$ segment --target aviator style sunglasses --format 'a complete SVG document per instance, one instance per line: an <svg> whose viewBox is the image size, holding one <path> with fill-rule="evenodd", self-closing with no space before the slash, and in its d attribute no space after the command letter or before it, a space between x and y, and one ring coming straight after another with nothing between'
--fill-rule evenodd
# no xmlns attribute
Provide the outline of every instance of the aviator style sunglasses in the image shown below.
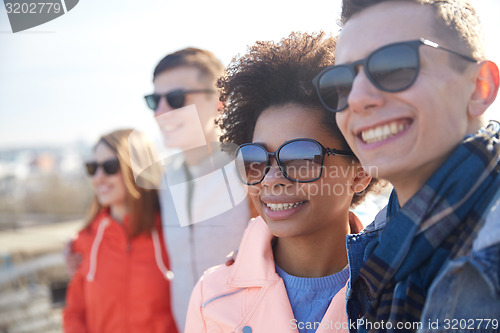
<svg viewBox="0 0 500 333"><path fill-rule="evenodd" d="M102 167L106 175L112 175L116 174L119 170L120 169L120 165L118 159L111 159L105 161L101 163L93 162L89 162L85 163L86 168L87 172L90 176L94 176L96 174L98 167Z"/></svg>
<svg viewBox="0 0 500 333"><path fill-rule="evenodd" d="M353 152L326 148L314 139L294 139L284 143L274 152L269 152L262 146L256 143L248 143L240 145L235 152L236 160L236 166L239 177L244 184L249 185L255 185L261 182L269 171L271 166L270 158L275 158L280 170L284 177L293 182L306 183L315 181L321 177L323 170L324 156L328 155L354 156Z"/></svg>
<svg viewBox="0 0 500 333"><path fill-rule="evenodd" d="M171 108L176 109L183 107L185 104L186 94L203 93L214 93L215 91L210 89L206 89L188 90L179 89L168 92L164 94L156 94L156 93L149 95L144 96L145 99L148 106L151 110L156 111L161 97L164 97Z"/></svg>
<svg viewBox="0 0 500 333"><path fill-rule="evenodd" d="M358 70L359 65L362 65L365 73L372 84L379 89L386 92L399 92L409 88L417 79L420 67L419 47L423 45L448 52L471 62L478 62L473 58L443 47L434 42L421 38L421 39L390 44L382 47L374 51L365 58L348 64L334 65L326 68L317 75L313 80L313 84L324 107L333 112L338 112L344 110L348 105L348 96L352 88L353 82Z"/></svg>

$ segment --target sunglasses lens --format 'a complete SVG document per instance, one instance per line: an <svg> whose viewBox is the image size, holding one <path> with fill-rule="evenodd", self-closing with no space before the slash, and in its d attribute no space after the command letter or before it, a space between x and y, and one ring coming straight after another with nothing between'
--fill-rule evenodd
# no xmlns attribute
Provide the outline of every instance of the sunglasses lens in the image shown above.
<svg viewBox="0 0 500 333"><path fill-rule="evenodd" d="M278 157L285 169L286 174L290 179L301 182L309 182L318 179L321 175L323 160L322 148L317 143L310 141L294 141L285 145L280 149Z"/></svg>
<svg viewBox="0 0 500 333"><path fill-rule="evenodd" d="M98 166L96 162L87 162L89 163L85 163L85 165L88 175L92 176L96 173L97 169Z"/></svg>
<svg viewBox="0 0 500 333"><path fill-rule="evenodd" d="M322 75L319 79L318 85L319 89L319 95L324 105L330 110L334 112L340 111L347 107L347 99L351 89L354 77L349 67L339 66L337 67L333 67Z"/></svg>
<svg viewBox="0 0 500 333"><path fill-rule="evenodd" d="M150 95L144 96L147 104L150 109L154 111L157 109L160 97L159 95L154 94Z"/></svg>
<svg viewBox="0 0 500 333"><path fill-rule="evenodd" d="M367 70L373 82L382 90L390 92L396 92L404 90L411 86L417 77L419 65L418 50L410 45L406 44L398 44L386 47L372 54L368 60Z"/></svg>
<svg viewBox="0 0 500 333"><path fill-rule="evenodd" d="M89 162L85 164L87 172L90 176L94 176L97 172L97 170L101 165L106 175L111 175L115 174L119 171L120 167L120 165L118 159L113 159L115 160L110 160L106 161L101 164L100 164L96 162Z"/></svg>
<svg viewBox="0 0 500 333"><path fill-rule="evenodd" d="M239 176L243 183L250 185L254 185L260 182L264 177L266 173L267 166L267 154L265 150L261 147L256 145L249 144L249 145L242 146L237 150L236 155L236 166Z"/></svg>
<svg viewBox="0 0 500 333"><path fill-rule="evenodd" d="M411 44L405 43L400 43L381 48L369 56L365 70L373 84L378 88L384 91L391 92L397 92L402 91L408 88L413 84L417 77L419 68L419 61L418 48ZM347 107L348 103L348 96L351 91L354 78L354 74L351 68L347 66L340 65L332 67L321 75L317 81L318 93L322 102L327 109L334 112L341 111Z"/></svg>
<svg viewBox="0 0 500 333"><path fill-rule="evenodd" d="M115 174L119 171L120 167L119 162L118 160L110 160L106 161L102 164L103 168L103 169L107 175L111 175Z"/></svg>
<svg viewBox="0 0 500 333"><path fill-rule="evenodd" d="M169 92L166 96L167 101L170 106L175 109L183 107L185 102L185 92L178 90L180 91L175 91Z"/></svg>

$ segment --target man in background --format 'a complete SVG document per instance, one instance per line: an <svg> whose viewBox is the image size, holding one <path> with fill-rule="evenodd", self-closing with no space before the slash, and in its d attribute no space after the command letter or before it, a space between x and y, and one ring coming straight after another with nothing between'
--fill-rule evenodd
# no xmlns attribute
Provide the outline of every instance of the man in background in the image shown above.
<svg viewBox="0 0 500 333"><path fill-rule="evenodd" d="M161 161L164 166L164 175L160 193L160 197L164 235L174 276L172 282L172 306L178 327L184 327L185 318L191 292L196 282L207 268L224 262L226 255L237 248L251 215L250 203L246 197L246 189L231 171L231 157L220 150L219 134L215 121L219 115L220 102L215 83L224 71L224 67L216 57L209 51L194 48L187 48L167 55L156 66L153 76L154 93L145 97L148 107L152 109L166 148L181 150Z"/></svg>

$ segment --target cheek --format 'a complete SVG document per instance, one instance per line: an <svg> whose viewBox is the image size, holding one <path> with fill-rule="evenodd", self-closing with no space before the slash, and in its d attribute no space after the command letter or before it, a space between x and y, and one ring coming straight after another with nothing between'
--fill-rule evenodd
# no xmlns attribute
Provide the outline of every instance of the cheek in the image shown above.
<svg viewBox="0 0 500 333"><path fill-rule="evenodd" d="M435 149L434 142L458 142L465 136L468 122L467 111L464 105L467 105L467 99L463 90L459 93L461 88L460 84L451 80L444 80L438 84L417 86L415 93L410 98L414 101L414 105L417 110L418 129L421 140L431 152ZM425 95L434 97L423 99L418 97Z"/></svg>
<svg viewBox="0 0 500 333"><path fill-rule="evenodd" d="M320 182L310 184L308 191L311 201L315 202L325 210L336 212L343 209L348 209L352 198L352 192L350 178L343 177L336 174L339 172L353 172L350 170L337 170L324 175L326 177Z"/></svg>
<svg viewBox="0 0 500 333"><path fill-rule="evenodd" d="M91 178L91 183L95 190L97 188L98 184L97 177L93 176Z"/></svg>
<svg viewBox="0 0 500 333"><path fill-rule="evenodd" d="M335 116L337 124L343 135L345 136L347 132L347 128L348 116L349 111L347 108L346 110L339 112L335 113Z"/></svg>
<svg viewBox="0 0 500 333"><path fill-rule="evenodd" d="M254 206L257 210L260 213L262 209L261 205L260 195L261 189L259 186L255 185L253 186L248 186L248 194L250 197Z"/></svg>

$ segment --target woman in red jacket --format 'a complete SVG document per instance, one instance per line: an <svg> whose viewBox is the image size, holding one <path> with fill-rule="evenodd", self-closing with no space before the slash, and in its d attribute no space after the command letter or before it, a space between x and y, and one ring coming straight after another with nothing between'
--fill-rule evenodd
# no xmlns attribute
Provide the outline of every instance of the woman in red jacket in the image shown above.
<svg viewBox="0 0 500 333"><path fill-rule="evenodd" d="M65 332L90 332L94 333L115 332L177 332L170 307L170 279L172 274L168 269L168 259L162 235L158 199L156 190L141 188L135 181L131 166L129 147L129 135L137 133L130 130L118 130L101 137L94 148L93 155L94 161L85 163L95 191L95 198L90 208L88 221L73 243L73 251L82 255L82 261L68 286L63 321Z"/></svg>

